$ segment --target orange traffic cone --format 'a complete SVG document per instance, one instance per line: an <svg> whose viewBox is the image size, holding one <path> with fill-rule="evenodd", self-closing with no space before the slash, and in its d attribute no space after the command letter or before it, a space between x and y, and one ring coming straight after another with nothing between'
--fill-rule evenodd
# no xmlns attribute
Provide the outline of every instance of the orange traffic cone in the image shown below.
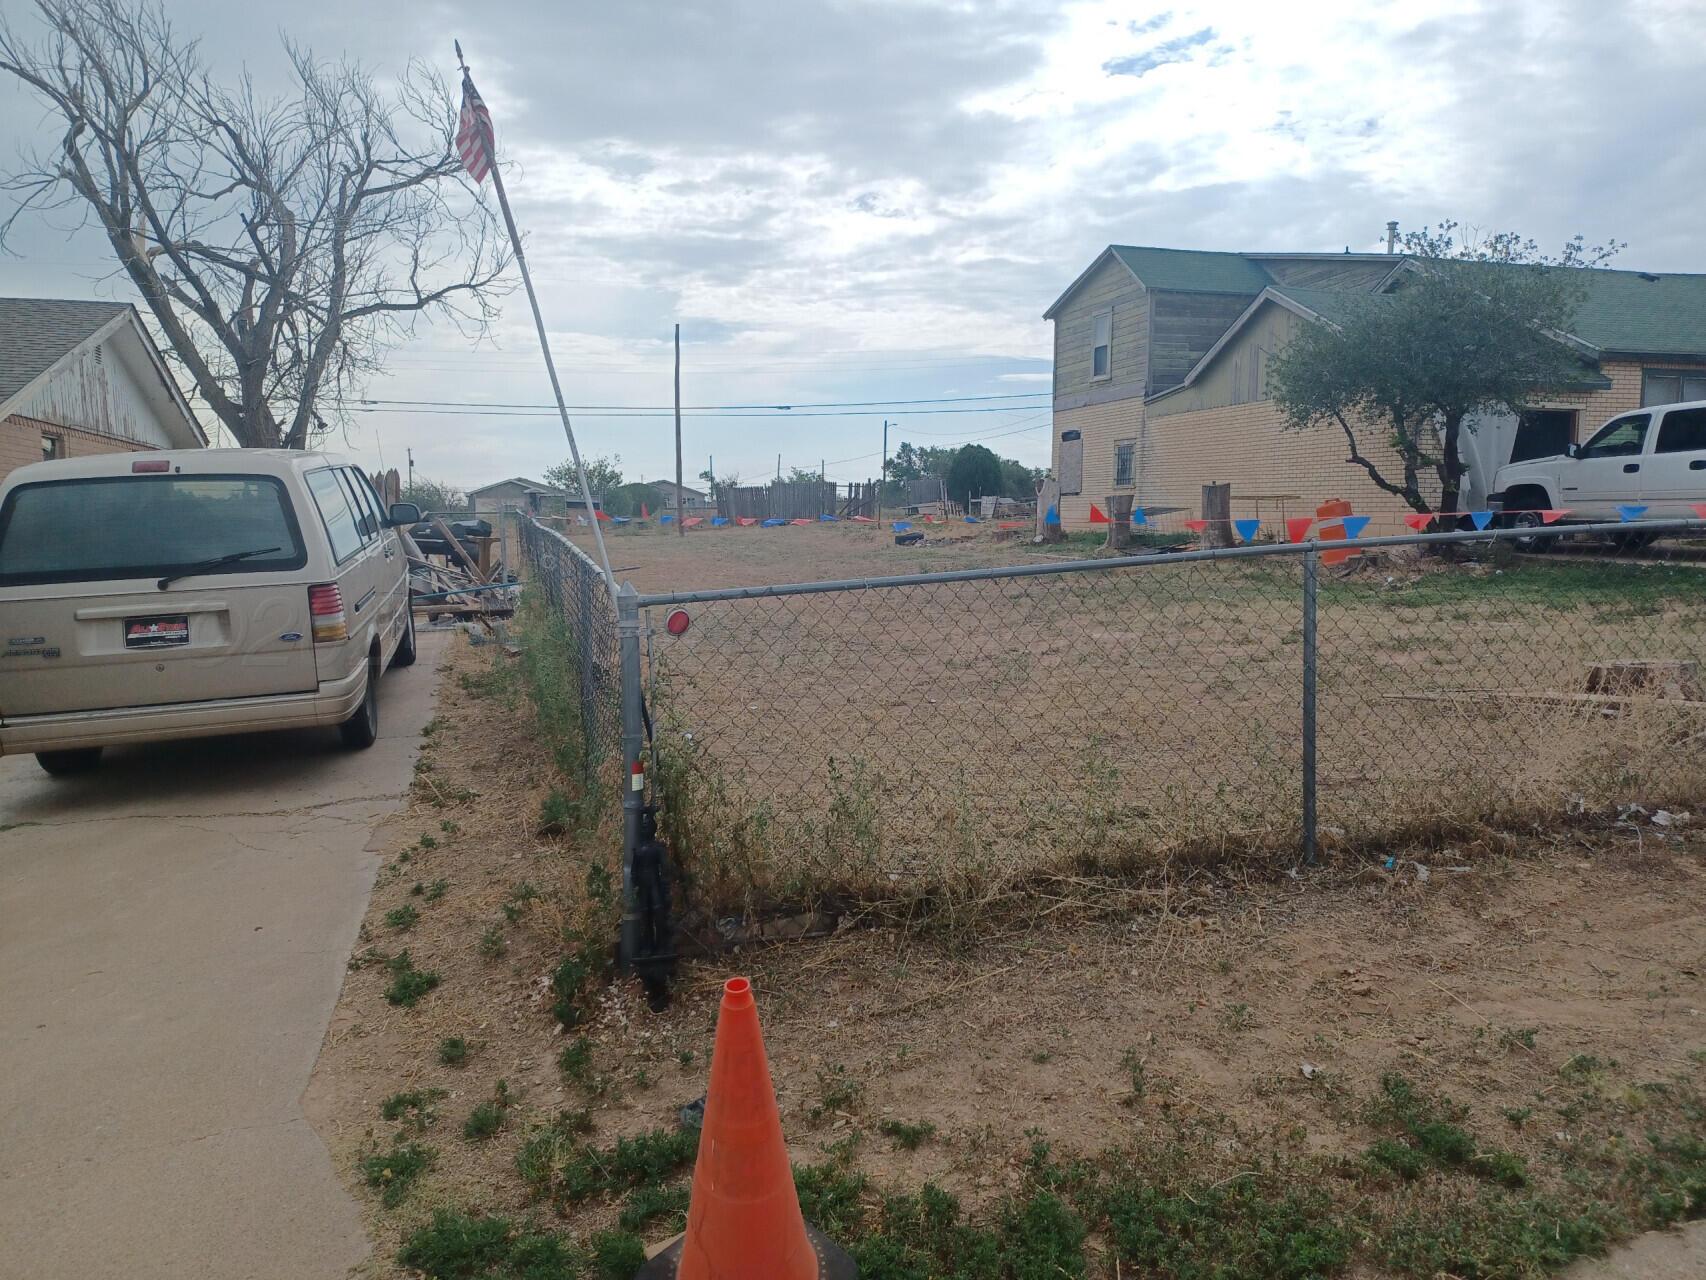
<svg viewBox="0 0 1706 1280"><path fill-rule="evenodd" d="M796 1193L750 984L746 978L732 978L724 987L685 1235L643 1266L634 1280L856 1280L857 1268L844 1252L804 1222Z"/></svg>

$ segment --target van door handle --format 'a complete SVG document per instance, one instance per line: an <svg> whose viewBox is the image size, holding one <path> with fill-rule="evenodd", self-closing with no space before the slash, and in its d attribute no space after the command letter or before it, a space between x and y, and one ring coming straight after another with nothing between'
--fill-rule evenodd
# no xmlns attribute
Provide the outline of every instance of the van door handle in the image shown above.
<svg viewBox="0 0 1706 1280"><path fill-rule="evenodd" d="M1625 463L1622 469L1625 473L1633 473L1638 472L1640 468L1640 464L1636 463Z"/></svg>
<svg viewBox="0 0 1706 1280"><path fill-rule="evenodd" d="M1690 461L1689 466L1689 470L1706 470L1706 459L1695 459Z"/></svg>

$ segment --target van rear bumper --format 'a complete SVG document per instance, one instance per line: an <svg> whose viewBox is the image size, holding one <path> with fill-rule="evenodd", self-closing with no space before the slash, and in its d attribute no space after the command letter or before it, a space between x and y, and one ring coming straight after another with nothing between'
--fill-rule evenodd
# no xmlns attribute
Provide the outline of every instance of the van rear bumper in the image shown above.
<svg viewBox="0 0 1706 1280"><path fill-rule="evenodd" d="M335 725L349 718L361 703L366 666L363 662L346 678L322 683L312 692L117 709L0 718L0 755L191 738L195 737Z"/></svg>

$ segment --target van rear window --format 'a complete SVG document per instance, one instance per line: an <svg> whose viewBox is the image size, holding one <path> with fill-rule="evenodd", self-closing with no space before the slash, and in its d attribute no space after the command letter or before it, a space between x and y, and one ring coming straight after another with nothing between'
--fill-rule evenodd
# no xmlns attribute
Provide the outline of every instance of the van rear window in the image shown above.
<svg viewBox="0 0 1706 1280"><path fill-rule="evenodd" d="M251 475L126 475L37 482L13 489L0 509L0 585L159 577L229 554L278 548L210 571L221 575L298 569L307 563L301 533L284 486L276 477Z"/></svg>

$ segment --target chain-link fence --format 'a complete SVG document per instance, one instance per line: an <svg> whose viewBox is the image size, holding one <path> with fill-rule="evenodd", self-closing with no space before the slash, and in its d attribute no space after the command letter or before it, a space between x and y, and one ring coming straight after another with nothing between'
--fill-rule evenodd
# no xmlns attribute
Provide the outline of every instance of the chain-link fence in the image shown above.
<svg viewBox="0 0 1706 1280"><path fill-rule="evenodd" d="M621 743L619 704L620 684L616 618L603 572L595 561L563 535L521 512L506 513L519 542L529 597L524 607L540 609L543 623L535 642L543 649L529 665L535 683L534 700L542 716L565 720L552 731L555 749L573 758L561 762L579 777L587 795L608 784L599 782L600 766L618 757Z"/></svg>
<svg viewBox="0 0 1706 1280"><path fill-rule="evenodd" d="M1695 676L1706 645L1706 567L1602 557L1512 555L1515 531L1364 539L1353 559L1333 544L1273 545L870 580L623 597L644 614L650 700L667 829L703 900L719 910L830 893L893 898L999 891L1020 882L1119 870L1160 860L1302 855L1316 844L1439 837L1484 820L1558 814L1622 802L1676 804L1701 784L1706 698ZM1643 526L1653 532L1702 530L1696 521Z"/></svg>

